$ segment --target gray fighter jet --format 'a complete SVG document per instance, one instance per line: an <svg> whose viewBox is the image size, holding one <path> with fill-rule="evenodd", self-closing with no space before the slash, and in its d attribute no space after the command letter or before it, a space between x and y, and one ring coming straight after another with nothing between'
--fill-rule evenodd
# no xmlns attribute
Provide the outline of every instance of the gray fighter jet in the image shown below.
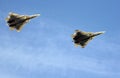
<svg viewBox="0 0 120 78"><path fill-rule="evenodd" d="M10 12L8 17L6 19L7 23L10 28L10 30L12 30L16 29L18 33L19 31L20 33L20 31L24 25L25 24L31 19L36 17L39 16L40 16L40 14L36 14L29 16L31 15L21 15L14 13Z"/></svg>
<svg viewBox="0 0 120 78"><path fill-rule="evenodd" d="M75 30L75 32L76 33L72 34L73 41L75 45L75 46L79 46L80 45L83 49L87 44L88 42L94 38L94 37L104 33L104 31L98 32L92 33L94 32L86 32L78 30Z"/></svg>

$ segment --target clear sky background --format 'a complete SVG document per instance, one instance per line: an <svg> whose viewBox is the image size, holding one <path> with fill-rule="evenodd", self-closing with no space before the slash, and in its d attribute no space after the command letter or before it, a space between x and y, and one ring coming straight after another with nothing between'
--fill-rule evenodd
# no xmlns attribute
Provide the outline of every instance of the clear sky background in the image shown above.
<svg viewBox="0 0 120 78"><path fill-rule="evenodd" d="M120 0L0 0L0 78L120 78L120 22ZM6 24L5 18L7 17L9 12L14 12L20 14L25 14L30 15L38 13L42 15L41 16L33 19L23 27L23 29L19 33L15 31L10 31L8 26ZM100 31L106 31L106 33L102 35L96 37L83 49L79 47L75 47L72 41L71 34L73 34L76 29L87 31L95 32Z"/></svg>

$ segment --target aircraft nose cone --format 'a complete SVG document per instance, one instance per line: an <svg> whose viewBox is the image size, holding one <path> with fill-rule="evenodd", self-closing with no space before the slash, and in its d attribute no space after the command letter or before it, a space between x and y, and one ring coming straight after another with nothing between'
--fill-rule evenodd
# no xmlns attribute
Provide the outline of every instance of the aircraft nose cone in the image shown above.
<svg viewBox="0 0 120 78"><path fill-rule="evenodd" d="M105 33L105 31L100 31L102 32L98 32L94 33L94 37L95 36Z"/></svg>
<svg viewBox="0 0 120 78"><path fill-rule="evenodd" d="M34 14L36 15L32 15L35 16L40 16L40 14Z"/></svg>
<svg viewBox="0 0 120 78"><path fill-rule="evenodd" d="M36 14L36 16L40 16L40 14Z"/></svg>
<svg viewBox="0 0 120 78"><path fill-rule="evenodd" d="M102 32L97 32L98 34L102 34L106 32L104 31L100 31Z"/></svg>

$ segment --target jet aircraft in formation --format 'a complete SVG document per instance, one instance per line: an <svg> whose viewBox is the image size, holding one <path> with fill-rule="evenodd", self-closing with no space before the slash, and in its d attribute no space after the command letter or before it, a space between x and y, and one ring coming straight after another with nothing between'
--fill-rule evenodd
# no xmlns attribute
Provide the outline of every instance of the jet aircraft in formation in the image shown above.
<svg viewBox="0 0 120 78"><path fill-rule="evenodd" d="M10 28L10 30L14 30L15 29L18 31L16 32L20 32L20 31L24 25L25 24L31 19L36 17L39 16L40 16L40 14L28 15L18 15L20 14L10 12L8 17L6 19L7 23ZM86 32L78 30L75 30L75 32L76 33L72 34L73 41L76 46L81 46L83 48L87 45L89 41L93 39L94 37L104 33L103 31L101 32L94 32L96 33L90 32Z"/></svg>
<svg viewBox="0 0 120 78"><path fill-rule="evenodd" d="M73 41L76 46L81 46L83 48L87 45L89 41L93 39L94 37L104 33L104 31L98 32L92 33L94 32L86 32L78 30L77 31L76 29L74 34L72 34Z"/></svg>
<svg viewBox="0 0 120 78"><path fill-rule="evenodd" d="M16 29L18 33L19 31L20 33L20 31L24 25L25 24L31 19L36 17L40 15L41 14L28 15L21 15L14 13L10 12L8 17L6 19L7 23L10 28L10 30L12 30Z"/></svg>

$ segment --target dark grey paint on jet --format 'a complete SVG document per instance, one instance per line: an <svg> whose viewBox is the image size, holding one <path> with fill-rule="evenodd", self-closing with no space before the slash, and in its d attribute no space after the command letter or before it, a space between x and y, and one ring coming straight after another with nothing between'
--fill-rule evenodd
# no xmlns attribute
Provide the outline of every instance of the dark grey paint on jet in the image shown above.
<svg viewBox="0 0 120 78"><path fill-rule="evenodd" d="M95 36L105 33L103 32L105 31L99 32L94 32L96 33L90 32L86 32L78 30L76 30L74 34L72 34L73 41L77 47L79 44L83 49L91 39L92 40Z"/></svg>
<svg viewBox="0 0 120 78"><path fill-rule="evenodd" d="M24 25L25 24L31 19L36 17L40 15L41 14L30 15L32 16L26 15L21 15L14 13L10 12L8 17L6 19L7 23L10 28L10 30L14 30L15 28L19 33L20 31Z"/></svg>

